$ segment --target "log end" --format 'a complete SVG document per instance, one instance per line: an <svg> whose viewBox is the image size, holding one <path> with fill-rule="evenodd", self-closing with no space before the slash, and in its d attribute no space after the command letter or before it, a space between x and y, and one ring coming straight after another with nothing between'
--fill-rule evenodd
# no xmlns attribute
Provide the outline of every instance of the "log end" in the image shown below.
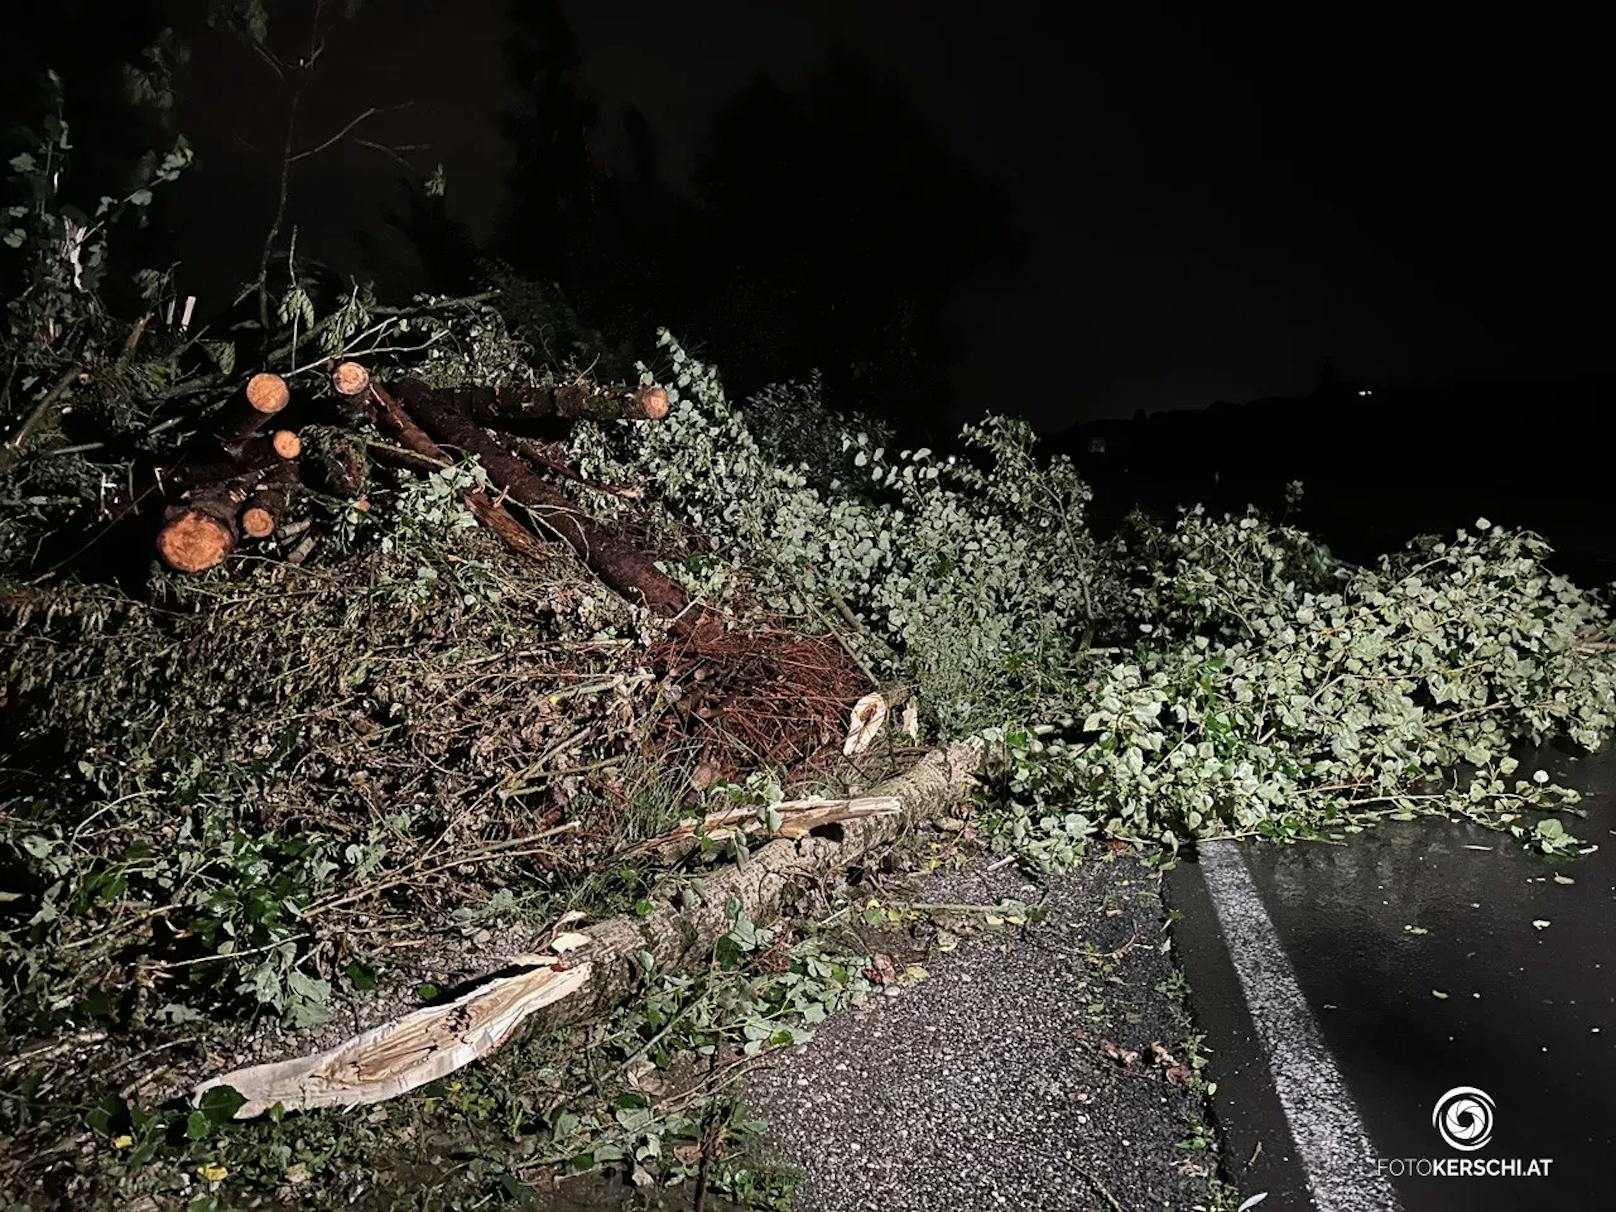
<svg viewBox="0 0 1616 1212"><path fill-rule="evenodd" d="M290 393L286 382L277 374L264 372L253 375L249 380L245 390L246 400L253 411L266 415L271 415L282 411L290 401Z"/></svg>
<svg viewBox="0 0 1616 1212"><path fill-rule="evenodd" d="M278 430L271 437L272 448L278 457L285 460L295 459L301 454L302 446L301 440L295 432L288 430Z"/></svg>
<svg viewBox="0 0 1616 1212"><path fill-rule="evenodd" d="M264 539L274 532L276 524L275 517L269 508L257 505L250 505L242 511L240 519L241 528L248 537L255 539Z"/></svg>
<svg viewBox="0 0 1616 1212"><path fill-rule="evenodd" d="M367 369L359 363L351 361L345 361L338 364L331 373L331 382L333 390L339 395L351 399L363 395L370 386L370 375Z"/></svg>
<svg viewBox="0 0 1616 1212"><path fill-rule="evenodd" d="M662 420L668 415L670 408L667 392L662 387L650 387L641 392L641 402L646 418L653 420Z"/></svg>
<svg viewBox="0 0 1616 1212"><path fill-rule="evenodd" d="M195 509L186 508L179 511L164 524L158 536L157 547L160 556L174 570L186 573L201 572L216 566L224 560L234 546L234 537L229 526L221 519Z"/></svg>

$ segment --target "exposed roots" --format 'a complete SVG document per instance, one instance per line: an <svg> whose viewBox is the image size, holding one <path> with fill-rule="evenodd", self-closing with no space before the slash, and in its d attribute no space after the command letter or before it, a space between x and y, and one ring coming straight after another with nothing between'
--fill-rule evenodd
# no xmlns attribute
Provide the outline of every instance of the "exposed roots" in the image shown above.
<svg viewBox="0 0 1616 1212"><path fill-rule="evenodd" d="M867 686L840 643L831 637L813 637L773 628L729 633L703 642L673 638L656 647L650 655L658 668L666 669L681 692L655 722L655 732L665 739L681 738L697 746L708 778L729 777L764 765L794 772L843 735L849 706Z"/></svg>

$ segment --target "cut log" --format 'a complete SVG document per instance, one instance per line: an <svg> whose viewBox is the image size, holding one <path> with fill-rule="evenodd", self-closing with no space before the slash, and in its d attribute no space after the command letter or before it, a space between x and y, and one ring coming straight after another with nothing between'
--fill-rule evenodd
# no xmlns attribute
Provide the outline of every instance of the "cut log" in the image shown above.
<svg viewBox="0 0 1616 1212"><path fill-rule="evenodd" d="M248 538L263 539L273 534L276 526L276 512L254 496L242 510L240 522L241 530Z"/></svg>
<svg viewBox="0 0 1616 1212"><path fill-rule="evenodd" d="M338 364L331 373L332 388L338 395L352 399L363 396L370 386L370 374L366 367L357 362L345 361Z"/></svg>
<svg viewBox="0 0 1616 1212"><path fill-rule="evenodd" d="M258 435L242 443L233 457L183 461L167 473L167 478L175 483L199 487L204 485L251 480L280 463L296 457L301 448L301 440L290 431L279 431L273 435Z"/></svg>
<svg viewBox="0 0 1616 1212"><path fill-rule="evenodd" d="M437 467L451 466L454 462L411 417L388 389L378 384L372 384L367 395L376 405L375 413L378 425L391 434L410 453ZM525 527L501 504L491 499L480 488L464 492L462 499L470 510L511 549L535 559L547 559L550 555L535 535Z"/></svg>
<svg viewBox="0 0 1616 1212"><path fill-rule="evenodd" d="M603 386L575 383L552 387L518 386L502 388L468 387L438 390L434 394L464 410L477 420L495 426L504 421L546 418L612 420L661 420L669 414L669 401L666 391L659 387L627 386Z"/></svg>
<svg viewBox="0 0 1616 1212"><path fill-rule="evenodd" d="M289 387L279 375L264 372L255 375L248 381L241 401L229 410L218 431L219 444L230 454L234 454L275 415L284 410L290 402Z"/></svg>
<svg viewBox="0 0 1616 1212"><path fill-rule="evenodd" d="M157 549L164 562L177 571L187 573L201 572L218 565L234 550L238 537L235 516L238 500L230 492L208 492L167 510L157 540Z"/></svg>
<svg viewBox="0 0 1616 1212"><path fill-rule="evenodd" d="M250 539L263 539L274 533L287 514L297 482L297 470L289 461L272 470L266 480L247 500L240 513L240 529Z"/></svg>
<svg viewBox="0 0 1616 1212"><path fill-rule="evenodd" d="M675 620L676 631L690 633L717 625L717 618L705 609L691 604L682 590L644 552L614 536L480 428L461 407L417 382L404 382L393 387L406 410L435 438L479 459L495 487L527 508L534 520L563 539L604 583L629 600L644 605L659 617Z"/></svg>
<svg viewBox="0 0 1616 1212"><path fill-rule="evenodd" d="M249 379L244 394L249 406L254 410L266 415L272 415L284 409L290 401L289 387L279 375L268 372L260 372Z"/></svg>

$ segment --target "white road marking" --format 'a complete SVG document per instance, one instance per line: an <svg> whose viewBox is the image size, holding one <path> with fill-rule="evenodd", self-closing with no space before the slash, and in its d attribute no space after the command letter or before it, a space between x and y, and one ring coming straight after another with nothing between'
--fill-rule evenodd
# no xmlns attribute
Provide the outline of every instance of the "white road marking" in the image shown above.
<svg viewBox="0 0 1616 1212"><path fill-rule="evenodd" d="M1254 883L1235 843L1214 841L1200 848L1200 866L1229 952L1267 1057L1272 1078L1317 1207L1323 1212L1398 1212L1401 1206L1388 1179L1376 1173L1376 1154L1353 1100L1329 1052Z"/></svg>

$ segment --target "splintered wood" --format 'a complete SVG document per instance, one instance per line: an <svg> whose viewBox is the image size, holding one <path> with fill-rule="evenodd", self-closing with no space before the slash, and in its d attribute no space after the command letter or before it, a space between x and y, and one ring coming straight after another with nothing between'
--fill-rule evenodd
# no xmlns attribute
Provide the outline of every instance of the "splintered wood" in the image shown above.
<svg viewBox="0 0 1616 1212"><path fill-rule="evenodd" d="M193 1094L198 1099L209 1089L220 1086L232 1087L246 1100L235 1113L237 1120L256 1117L279 1105L289 1112L367 1104L388 1100L449 1074L501 1047L528 1016L580 989L590 978L591 966L587 961L563 969L555 956L532 956L538 967L490 982L446 1005L421 1009L381 1027L366 1031L327 1051L303 1057L239 1069L202 1083Z"/></svg>
<svg viewBox="0 0 1616 1212"><path fill-rule="evenodd" d="M672 831L637 844L619 857L653 854L665 859L676 857L682 850L695 846L703 838L717 842L741 835L769 834L785 838L801 838L824 826L874 816L898 815L903 809L902 801L893 796L871 796L851 799L829 799L813 798L781 802L767 808L779 818L772 831L767 827L769 823L756 807L730 809L712 813L701 819L691 818Z"/></svg>

